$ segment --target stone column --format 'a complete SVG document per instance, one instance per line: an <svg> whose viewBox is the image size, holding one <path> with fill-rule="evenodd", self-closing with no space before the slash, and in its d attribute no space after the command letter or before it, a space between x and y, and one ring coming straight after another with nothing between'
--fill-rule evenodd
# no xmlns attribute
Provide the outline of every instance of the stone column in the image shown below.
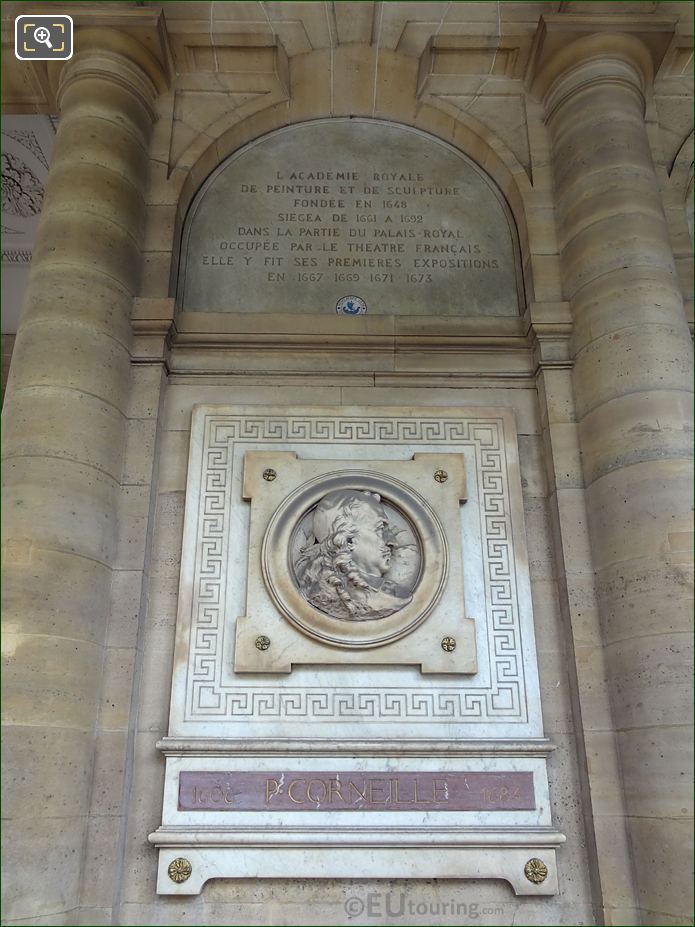
<svg viewBox="0 0 695 927"><path fill-rule="evenodd" d="M692 350L644 119L646 89L652 76L649 52L636 36L600 34L576 39L557 52L544 66L536 86L544 99L551 142L563 283L573 316L574 385L592 554L601 616L601 625L639 906L644 923L685 922L690 915L689 810L692 799L689 759L691 697L686 652L690 644L692 539L691 504L692 478L690 428L692 413Z"/></svg>
<svg viewBox="0 0 695 927"><path fill-rule="evenodd" d="M113 29L77 31L75 54L62 73L59 92L60 120L4 408L4 631L5 802L6 923L46 916L53 923L73 923L79 897L112 565L116 551L117 510L130 376L130 311L138 283L149 138L153 116L152 105L162 81L159 65L140 44Z"/></svg>

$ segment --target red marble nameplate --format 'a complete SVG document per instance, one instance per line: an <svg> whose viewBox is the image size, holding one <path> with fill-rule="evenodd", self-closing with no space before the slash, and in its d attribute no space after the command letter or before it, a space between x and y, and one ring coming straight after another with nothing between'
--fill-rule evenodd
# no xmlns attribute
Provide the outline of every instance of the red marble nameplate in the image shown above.
<svg viewBox="0 0 695 927"><path fill-rule="evenodd" d="M355 771L335 772L294 770L281 772L231 771L224 772L182 771L179 777L178 809L182 811L348 811L465 811L532 810L536 807L532 772L395 772Z"/></svg>

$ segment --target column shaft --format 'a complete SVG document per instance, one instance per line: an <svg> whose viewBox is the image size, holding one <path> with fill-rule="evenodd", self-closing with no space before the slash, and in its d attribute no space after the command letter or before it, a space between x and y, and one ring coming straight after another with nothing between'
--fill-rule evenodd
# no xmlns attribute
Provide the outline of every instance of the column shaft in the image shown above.
<svg viewBox="0 0 695 927"><path fill-rule="evenodd" d="M692 350L644 120L645 49L637 39L617 35L611 47L605 36L599 40L581 39L562 52L546 94L562 255L563 284L573 312L574 385L593 556L606 661L611 685L613 721L617 733L636 887L645 923L689 916L688 810L692 802L689 753L691 699L687 667L692 609L692 506Z"/></svg>
<svg viewBox="0 0 695 927"><path fill-rule="evenodd" d="M8 873L4 911L8 923L21 918L52 917L54 923L74 923L70 915L78 905L83 854L112 565L117 555L117 511L130 377L130 312L139 274L148 142L152 118L147 99L154 100L155 86L142 68L122 53L94 48L77 34L77 53L63 71L60 96L61 114L27 291L20 321L4 410L4 452L5 666L3 703L7 794L3 807Z"/></svg>

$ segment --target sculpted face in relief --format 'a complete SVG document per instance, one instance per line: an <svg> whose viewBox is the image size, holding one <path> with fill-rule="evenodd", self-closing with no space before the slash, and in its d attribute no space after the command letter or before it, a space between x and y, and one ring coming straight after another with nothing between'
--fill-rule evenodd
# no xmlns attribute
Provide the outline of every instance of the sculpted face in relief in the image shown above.
<svg viewBox="0 0 695 927"><path fill-rule="evenodd" d="M299 546L293 545L292 564L300 592L310 604L332 617L350 621L358 621L383 618L394 613L409 603L419 575L421 556L416 538L411 528L393 507L383 503L379 494L362 490L347 489L328 493L302 520L299 527L306 542Z"/></svg>

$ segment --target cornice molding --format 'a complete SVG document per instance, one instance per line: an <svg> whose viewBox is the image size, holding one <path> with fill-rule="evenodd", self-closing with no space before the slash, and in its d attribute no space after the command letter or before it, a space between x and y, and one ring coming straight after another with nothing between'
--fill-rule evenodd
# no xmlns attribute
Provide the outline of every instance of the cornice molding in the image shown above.
<svg viewBox="0 0 695 927"><path fill-rule="evenodd" d="M569 84L578 84L601 79L625 78L629 70L635 77L627 79L643 91L651 85L675 35L676 21L630 16L562 16L542 16L538 25L526 75L526 83L534 97L547 103L550 96L554 105L557 101L558 85L574 74L574 79Z"/></svg>
<svg viewBox="0 0 695 927"><path fill-rule="evenodd" d="M173 79L174 73L167 32L161 8L143 7L127 9L76 3L43 3L41 13L48 15L53 12L72 15L75 27L75 55L98 49L120 55L139 67L155 85L157 94L164 92ZM14 16L35 11L37 6L25 3L4 3L3 7L2 30L3 67L2 104L4 114L18 114L41 113L56 115L59 109L58 93L62 75L72 62L20 61L14 55Z"/></svg>

